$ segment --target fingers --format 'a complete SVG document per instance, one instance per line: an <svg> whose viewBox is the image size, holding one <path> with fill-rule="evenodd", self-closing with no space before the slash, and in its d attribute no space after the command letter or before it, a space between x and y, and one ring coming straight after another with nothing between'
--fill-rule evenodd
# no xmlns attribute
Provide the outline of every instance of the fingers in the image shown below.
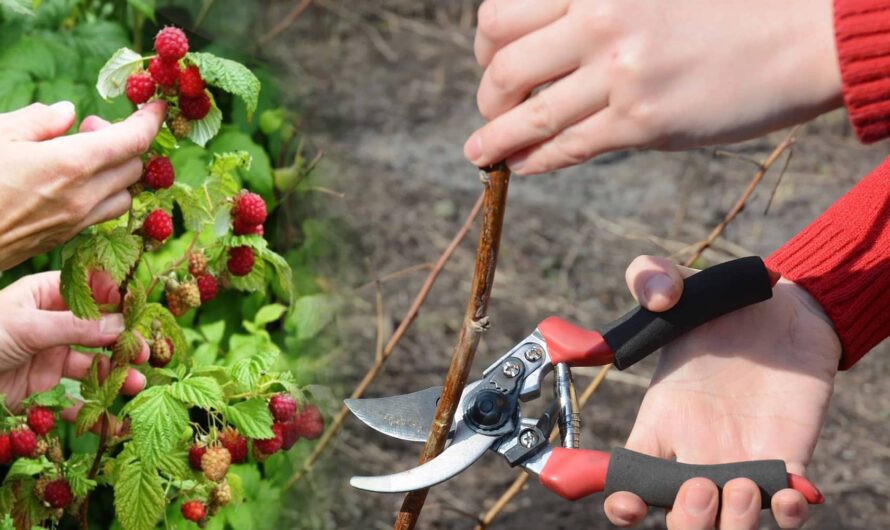
<svg viewBox="0 0 890 530"><path fill-rule="evenodd" d="M60 346L76 344L88 347L103 347L113 344L124 328L124 317L119 314L109 314L96 321L76 318L70 311L56 311L34 310L13 319L8 323L7 328L13 338L30 352L37 352Z"/></svg>
<svg viewBox="0 0 890 530"><path fill-rule="evenodd" d="M78 131L82 133L86 132L90 132L98 130L107 127L111 125L111 123L98 116L90 115L82 120Z"/></svg>
<svg viewBox="0 0 890 530"><path fill-rule="evenodd" d="M802 527L807 518L808 512L808 505L802 493L790 488L779 491L775 494L771 501L771 507L773 515L780 528L787 529L794 529Z"/></svg>
<svg viewBox="0 0 890 530"><path fill-rule="evenodd" d="M709 480L702 478L693 478L684 483L679 490L674 506L667 515L667 527L671 530L713 530L716 521L719 502L718 490L715 484Z"/></svg>
<svg viewBox="0 0 890 530"><path fill-rule="evenodd" d="M567 11L570 0L549 0L545 2L538 0L486 0L480 7L478 13L478 27L474 47L476 58L483 67L487 67L496 51L505 45L526 34L546 26L562 17Z"/></svg>
<svg viewBox="0 0 890 530"><path fill-rule="evenodd" d="M652 311L660 312L668 310L678 302L683 292L683 279L692 273L691 268L683 270L669 259L651 256L639 256L632 261L626 271L625 277L628 287L635 299L644 307Z"/></svg>
<svg viewBox="0 0 890 530"><path fill-rule="evenodd" d="M43 141L63 135L74 123L76 116L74 104L68 101L61 101L52 105L46 105L42 103L36 103L12 112L0 114L0 137L15 141Z"/></svg>
<svg viewBox="0 0 890 530"><path fill-rule="evenodd" d="M606 515L612 524L624 528L630 527L637 524L645 518L648 508L644 501L635 494L627 492L618 492L607 497L604 506Z"/></svg>
<svg viewBox="0 0 890 530"><path fill-rule="evenodd" d="M132 202L132 197L126 189L122 189L98 203L83 221L76 231L79 232L87 227L107 221L119 217L128 211ZM120 178L125 177L121 174ZM138 180L138 175L135 180Z"/></svg>
<svg viewBox="0 0 890 530"><path fill-rule="evenodd" d="M761 505L761 499L759 487L752 480L745 478L738 478L730 481L725 484L722 491L722 503L720 512L719 525L720 530L755 530L759 528Z"/></svg>

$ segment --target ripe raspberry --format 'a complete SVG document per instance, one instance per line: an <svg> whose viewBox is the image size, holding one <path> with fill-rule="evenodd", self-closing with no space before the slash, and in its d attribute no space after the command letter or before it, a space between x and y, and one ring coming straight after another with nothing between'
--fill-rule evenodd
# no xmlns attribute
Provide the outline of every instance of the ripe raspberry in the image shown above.
<svg viewBox="0 0 890 530"><path fill-rule="evenodd" d="M176 116L168 120L167 124L174 136L178 139L187 138L191 131L191 122L184 116L178 113Z"/></svg>
<svg viewBox="0 0 890 530"><path fill-rule="evenodd" d="M174 346L172 342L169 338L162 338L162 339L154 341L150 348L149 365L156 368L163 368L171 361L174 354Z"/></svg>
<svg viewBox="0 0 890 530"><path fill-rule="evenodd" d="M224 447L219 446L209 448L202 457L201 464L204 474L208 479L215 482L224 479L231 463L231 453Z"/></svg>
<svg viewBox="0 0 890 530"><path fill-rule="evenodd" d="M149 63L148 71L155 82L162 88L171 88L175 86L179 78L180 69L178 63L174 61L170 62L165 61L158 57L153 57Z"/></svg>
<svg viewBox="0 0 890 530"><path fill-rule="evenodd" d="M159 156L152 158L146 163L143 174L143 181L154 190L170 188L173 184L175 179L175 171L173 165L167 157Z"/></svg>
<svg viewBox="0 0 890 530"><path fill-rule="evenodd" d="M255 263L255 257L253 249L247 246L234 247L229 249L229 253L230 257L227 263L227 267L230 273L236 276L244 276L250 273Z"/></svg>
<svg viewBox="0 0 890 530"><path fill-rule="evenodd" d="M302 408L297 415L295 422L298 428L299 434L303 437L309 439L316 439L324 432L324 420L318 407L312 403Z"/></svg>
<svg viewBox="0 0 890 530"><path fill-rule="evenodd" d="M299 427L295 421L290 421L282 424L283 428L282 435L283 435L282 450L288 450L295 445L300 438L300 434Z"/></svg>
<svg viewBox="0 0 890 530"><path fill-rule="evenodd" d="M272 429L274 434L273 438L254 440L254 447L261 455L270 455L276 453L282 448L283 440L283 426L277 423L272 425Z"/></svg>
<svg viewBox="0 0 890 530"><path fill-rule="evenodd" d="M178 61L183 58L188 51L189 47L188 39L183 31L175 27L169 26L161 29L155 38L154 45L155 49L162 60L169 63Z"/></svg>
<svg viewBox="0 0 890 530"><path fill-rule="evenodd" d="M48 408L40 406L36 406L31 408L28 414L27 421L30 428L38 435L44 435L51 431L55 424L55 417L53 412Z"/></svg>
<svg viewBox="0 0 890 530"><path fill-rule="evenodd" d="M203 457L207 451L207 446L195 444L190 447L189 452L189 463L191 468L197 471L202 471L202 463Z"/></svg>
<svg viewBox="0 0 890 530"><path fill-rule="evenodd" d="M211 108L211 101L206 92L202 92L197 96L193 97L181 96L179 99L179 106L182 116L190 120L201 120L208 114Z"/></svg>
<svg viewBox="0 0 890 530"><path fill-rule="evenodd" d="M230 453L232 463L242 463L246 461L248 452L248 442L247 438L243 436L235 429L228 427L221 432L218 438L220 442Z"/></svg>
<svg viewBox="0 0 890 530"><path fill-rule="evenodd" d="M235 218L233 221L233 231L234 235L252 235L254 234L262 236L263 234L263 224L257 224L257 225L245 222L239 218Z"/></svg>
<svg viewBox="0 0 890 530"><path fill-rule="evenodd" d="M9 464L12 460L14 456L12 446L11 448L10 436L5 433L0 434L0 465Z"/></svg>
<svg viewBox="0 0 890 530"><path fill-rule="evenodd" d="M202 78L198 67L193 65L182 70L179 74L179 79L180 95L187 97L198 97L204 92L205 86L204 80Z"/></svg>
<svg viewBox="0 0 890 530"><path fill-rule="evenodd" d="M237 220L249 225L259 225L265 222L267 215L266 205L263 199L257 194L245 191L242 191L235 199L232 215Z"/></svg>
<svg viewBox="0 0 890 530"><path fill-rule="evenodd" d="M197 286L199 290L201 303L206 303L212 301L217 296L218 288L218 283L215 277L209 274L204 274L197 277Z"/></svg>
<svg viewBox="0 0 890 530"><path fill-rule="evenodd" d="M20 457L26 457L30 458L34 456L37 448L37 436L28 426L23 426L11 431L10 436L11 447L14 455Z"/></svg>
<svg viewBox="0 0 890 530"><path fill-rule="evenodd" d="M143 223L143 232L145 236L156 241L163 242L173 234L173 222L171 216L161 209L158 209L151 212L145 219Z"/></svg>
<svg viewBox="0 0 890 530"><path fill-rule="evenodd" d="M126 94L128 99L134 104L138 105L146 102L154 95L156 87L155 82L149 74L145 73L136 73L129 76L126 83Z"/></svg>
<svg viewBox="0 0 890 530"><path fill-rule="evenodd" d="M297 404L294 398L288 394L280 393L272 396L269 401L268 407L275 420L280 423L287 423L295 418L297 409Z"/></svg>
<svg viewBox="0 0 890 530"><path fill-rule="evenodd" d="M73 500L74 496L68 481L63 478L59 478L46 484L44 491L43 500L53 508L64 508L70 504Z"/></svg>
<svg viewBox="0 0 890 530"><path fill-rule="evenodd" d="M203 520L206 514L206 508L205 504L197 500L192 500L184 503L181 507L181 513L186 519L197 523Z"/></svg>
<svg viewBox="0 0 890 530"><path fill-rule="evenodd" d="M215 506L226 506L232 501L232 491L227 481L223 480L217 485L212 494L212 501Z"/></svg>
<svg viewBox="0 0 890 530"><path fill-rule="evenodd" d="M196 277L203 275L207 270L207 266L208 264L207 259L204 253L200 251L188 253L189 273Z"/></svg>

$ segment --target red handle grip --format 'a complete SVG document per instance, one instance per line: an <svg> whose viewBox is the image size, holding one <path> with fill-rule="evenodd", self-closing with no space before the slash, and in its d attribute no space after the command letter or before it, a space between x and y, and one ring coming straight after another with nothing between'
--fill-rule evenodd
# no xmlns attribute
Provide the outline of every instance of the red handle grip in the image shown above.
<svg viewBox="0 0 890 530"><path fill-rule="evenodd" d="M564 498L573 501L604 490L611 454L594 450L574 449L555 447L549 459L540 474L539 480L545 487Z"/></svg>
<svg viewBox="0 0 890 530"><path fill-rule="evenodd" d="M565 363L571 366L599 366L611 363L613 359L613 352L600 333L582 328L557 317L548 317L539 324L537 329L543 336L547 343L547 348L551 358L552 364Z"/></svg>

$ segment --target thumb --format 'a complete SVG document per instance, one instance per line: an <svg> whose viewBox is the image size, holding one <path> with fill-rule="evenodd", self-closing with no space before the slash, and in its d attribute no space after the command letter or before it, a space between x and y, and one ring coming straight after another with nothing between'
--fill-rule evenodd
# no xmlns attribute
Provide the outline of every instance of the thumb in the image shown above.
<svg viewBox="0 0 890 530"><path fill-rule="evenodd" d="M682 294L684 285L683 279L699 271L679 266L665 258L644 255L634 259L628 267L625 277L629 289L634 297L644 308L657 312L665 311L673 307L679 300Z"/></svg>
<svg viewBox="0 0 890 530"><path fill-rule="evenodd" d="M76 119L75 105L69 101L61 101L51 105L46 105L42 103L36 103L12 112L0 114L0 137L15 141L40 141L62 136L72 125Z"/></svg>
<svg viewBox="0 0 890 530"><path fill-rule="evenodd" d="M16 319L11 328L7 327L11 336L24 347L34 353L58 346L79 345L89 347L101 347L111 345L125 329L123 316L119 314L104 315L98 320L87 320L78 318L70 311L56 311L34 310L20 318Z"/></svg>

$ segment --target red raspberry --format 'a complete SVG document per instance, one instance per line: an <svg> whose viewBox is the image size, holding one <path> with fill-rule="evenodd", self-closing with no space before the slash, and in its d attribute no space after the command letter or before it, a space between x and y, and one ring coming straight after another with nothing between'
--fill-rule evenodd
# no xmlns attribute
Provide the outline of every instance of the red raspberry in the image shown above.
<svg viewBox="0 0 890 530"><path fill-rule="evenodd" d="M47 408L39 406L35 406L28 412L27 422L30 428L38 435L45 435L53 429L55 422L55 417L53 411Z"/></svg>
<svg viewBox="0 0 890 530"><path fill-rule="evenodd" d="M230 273L236 276L244 276L250 273L255 263L255 257L253 249L247 246L234 247L229 249L229 253L230 257L227 263L227 267Z"/></svg>
<svg viewBox="0 0 890 530"><path fill-rule="evenodd" d="M235 429L228 427L221 432L219 436L219 441L230 453L232 463L242 463L246 461L248 452L248 442L247 438L243 436Z"/></svg>
<svg viewBox="0 0 890 530"><path fill-rule="evenodd" d="M282 450L288 450L295 445L300 438L299 428L295 421L290 421L282 424L283 428L283 435Z"/></svg>
<svg viewBox="0 0 890 530"><path fill-rule="evenodd" d="M149 74L145 73L135 73L128 77L126 85L126 94L128 99L134 104L138 105L146 102L154 95L156 87L155 82Z"/></svg>
<svg viewBox="0 0 890 530"><path fill-rule="evenodd" d="M318 407L313 404L309 404L300 410L295 420L299 433L303 437L309 439L316 439L324 432L324 420Z"/></svg>
<svg viewBox="0 0 890 530"><path fill-rule="evenodd" d="M204 519L206 512L206 508L205 504L197 500L192 500L184 503L181 507L181 512L184 518L197 523Z"/></svg>
<svg viewBox="0 0 890 530"><path fill-rule="evenodd" d="M189 47L188 39L183 31L175 27L169 26L161 29L155 38L154 45L155 49L162 60L169 63L178 61L183 58L188 51Z"/></svg>
<svg viewBox="0 0 890 530"><path fill-rule="evenodd" d="M280 423L287 423L295 418L297 409L297 404L294 398L286 393L273 395L269 400L268 407L275 420Z"/></svg>
<svg viewBox="0 0 890 530"><path fill-rule="evenodd" d="M235 219L251 225L259 225L265 222L267 215L266 205L263 199L257 194L245 191L242 191L235 199L235 201L232 213Z"/></svg>
<svg viewBox="0 0 890 530"><path fill-rule="evenodd" d="M236 235L252 235L254 234L263 236L264 232L262 224L255 224L245 223L241 218L235 218L233 222L233 233Z"/></svg>
<svg viewBox="0 0 890 530"><path fill-rule="evenodd" d="M37 447L37 436L28 426L23 426L10 432L10 441L13 453L16 457L34 457Z"/></svg>
<svg viewBox="0 0 890 530"><path fill-rule="evenodd" d="M179 74L179 79L180 95L191 98L201 96L203 93L205 88L205 84L200 74L199 67L192 65L182 70Z"/></svg>
<svg viewBox="0 0 890 530"><path fill-rule="evenodd" d="M175 86L179 78L179 74L180 70L177 62L168 62L163 60L159 57L153 57L149 63L148 70L151 76L157 84L163 88L171 88Z"/></svg>
<svg viewBox="0 0 890 530"><path fill-rule="evenodd" d="M206 446L196 444L191 446L189 450L189 455L188 455L190 467L197 471L202 471L202 459L207 450Z"/></svg>
<svg viewBox="0 0 890 530"><path fill-rule="evenodd" d="M159 156L150 159L146 164L144 169L143 178L144 182L154 190L170 188L175 180L175 171L173 165L167 157Z"/></svg>
<svg viewBox="0 0 890 530"><path fill-rule="evenodd" d="M73 501L74 496L68 481L63 478L58 478L46 484L43 495L44 501L50 505L50 507L57 509L67 507Z"/></svg>
<svg viewBox="0 0 890 530"><path fill-rule="evenodd" d="M218 290L218 284L216 278L212 275L208 274L204 274L197 277L197 286L199 290L201 303L206 303L212 301L217 296Z"/></svg>
<svg viewBox="0 0 890 530"><path fill-rule="evenodd" d="M283 442L284 427L280 423L275 423L272 427L274 435L272 438L254 440L254 448L260 453L264 455L270 455L277 452L282 448Z"/></svg>
<svg viewBox="0 0 890 530"><path fill-rule="evenodd" d="M5 433L0 434L0 465L9 464L12 460L14 456L12 446L11 448L10 436Z"/></svg>
<svg viewBox="0 0 890 530"><path fill-rule="evenodd" d="M151 212L145 219L143 223L143 232L146 237L162 242L171 236L173 232L173 224L171 216L161 209L158 209Z"/></svg>
<svg viewBox="0 0 890 530"><path fill-rule="evenodd" d="M149 365L156 368L162 368L169 364L174 354L174 346L172 342L169 338L164 338L161 340L155 340L152 344L150 348Z"/></svg>
<svg viewBox="0 0 890 530"><path fill-rule="evenodd" d="M181 96L179 99L179 106L182 116L190 120L201 120L208 114L211 108L211 102L209 97L206 92L202 92L197 96L193 97Z"/></svg>
<svg viewBox="0 0 890 530"><path fill-rule="evenodd" d="M201 464L204 474L209 480L217 482L225 478L231 461L231 454L225 447L219 446L208 448L202 457Z"/></svg>

